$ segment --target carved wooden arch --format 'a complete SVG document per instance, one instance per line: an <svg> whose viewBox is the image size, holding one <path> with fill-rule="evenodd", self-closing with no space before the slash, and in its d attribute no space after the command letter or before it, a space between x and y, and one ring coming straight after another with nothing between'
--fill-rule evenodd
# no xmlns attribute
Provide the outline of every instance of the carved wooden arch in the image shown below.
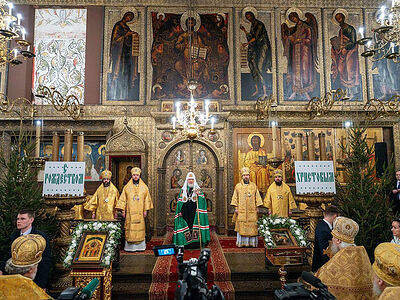
<svg viewBox="0 0 400 300"><path fill-rule="evenodd" d="M110 156L120 156L141 155L141 165L145 164L146 166L142 172L143 177L147 178L147 147L145 141L140 137L133 132L128 126L127 120L125 120L123 129L109 138L106 142L105 151L106 149L105 159L107 168L110 164L109 163Z"/></svg>
<svg viewBox="0 0 400 300"><path fill-rule="evenodd" d="M190 141L186 138L181 138L176 140L165 148L163 152L161 153L160 158L158 162L158 167L161 168L165 167L166 159L175 148L184 143ZM200 138L193 140L194 143L198 143L208 148L213 155L217 163L218 168L219 167L223 167L223 160L220 154L217 149L213 144L209 143L209 141L202 138Z"/></svg>
<svg viewBox="0 0 400 300"><path fill-rule="evenodd" d="M167 223L166 225L167 214L165 210L166 192L165 187L167 166L166 165L167 159L173 150L185 143L191 143L187 139L181 138L170 144L163 152L160 156L158 163L157 176L158 180L157 187L158 195L157 200L157 235L161 235L165 234ZM197 143L207 148L214 157L216 164L216 183L217 199L221 199L217 203L217 210L216 229L219 234L224 234L226 226L225 210L224 179L224 170L222 158L215 147L206 140L200 138L191 142Z"/></svg>

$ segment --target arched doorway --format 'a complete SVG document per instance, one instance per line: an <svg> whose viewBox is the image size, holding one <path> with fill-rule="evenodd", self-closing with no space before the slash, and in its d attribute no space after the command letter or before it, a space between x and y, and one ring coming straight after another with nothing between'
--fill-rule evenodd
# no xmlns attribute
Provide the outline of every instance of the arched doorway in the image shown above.
<svg viewBox="0 0 400 300"><path fill-rule="evenodd" d="M185 140L177 143L170 148L162 159L162 167L158 168L159 180L158 188L159 190L157 218L157 229L158 234L164 234L166 226L173 226L177 198L181 188L184 183L187 173L191 171L195 173L196 179L206 196L208 209L209 224L218 228L224 228L224 205L223 176L223 169L214 150L207 144L199 140L191 141Z"/></svg>

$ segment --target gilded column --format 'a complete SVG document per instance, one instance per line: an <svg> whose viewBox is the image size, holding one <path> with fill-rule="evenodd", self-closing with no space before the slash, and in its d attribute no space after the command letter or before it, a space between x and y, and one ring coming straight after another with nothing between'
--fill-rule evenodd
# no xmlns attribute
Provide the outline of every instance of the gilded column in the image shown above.
<svg viewBox="0 0 400 300"><path fill-rule="evenodd" d="M314 161L315 159L315 148L314 137L314 133L312 132L308 132L307 135L307 144L308 160L310 161Z"/></svg>
<svg viewBox="0 0 400 300"><path fill-rule="evenodd" d="M318 135L319 141L320 155L320 159L321 161L325 161L327 158L326 152L326 148L325 133L319 133Z"/></svg>
<svg viewBox="0 0 400 300"><path fill-rule="evenodd" d="M303 135L300 133L299 132L296 136L295 142L296 152L296 160L298 161L302 161L303 159Z"/></svg>
<svg viewBox="0 0 400 300"><path fill-rule="evenodd" d="M40 147L41 129L41 121L37 121L35 122L36 130L35 149L35 157L40 157Z"/></svg>
<svg viewBox="0 0 400 300"><path fill-rule="evenodd" d="M84 132L79 132L77 139L77 161L79 162L83 162L84 160Z"/></svg>
<svg viewBox="0 0 400 300"><path fill-rule="evenodd" d="M65 132L64 143L64 156L63 161L72 161L72 155L73 137L73 133L71 129L67 129Z"/></svg>
<svg viewBox="0 0 400 300"><path fill-rule="evenodd" d="M58 133L59 132L53 132L52 143L52 161L58 161L59 159L59 151L60 137Z"/></svg>

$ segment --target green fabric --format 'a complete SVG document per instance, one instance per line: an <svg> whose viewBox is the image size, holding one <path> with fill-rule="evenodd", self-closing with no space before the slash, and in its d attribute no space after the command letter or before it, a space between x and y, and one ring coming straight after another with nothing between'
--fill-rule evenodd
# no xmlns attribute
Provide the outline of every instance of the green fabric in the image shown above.
<svg viewBox="0 0 400 300"><path fill-rule="evenodd" d="M182 216L178 216L181 211L182 206L184 202L182 200L181 194L179 194L175 217L174 224L174 228L173 243L177 245L186 245L190 244L194 242L200 242L200 237L194 238L189 229L187 223ZM195 215L193 226L194 230L198 229L198 216L200 216L200 225L202 228L200 229L201 235L201 241L203 245L208 243L210 240L209 224L208 220L206 199L204 198L204 194L200 191L198 198L198 208ZM187 237L189 234L192 238L188 240Z"/></svg>

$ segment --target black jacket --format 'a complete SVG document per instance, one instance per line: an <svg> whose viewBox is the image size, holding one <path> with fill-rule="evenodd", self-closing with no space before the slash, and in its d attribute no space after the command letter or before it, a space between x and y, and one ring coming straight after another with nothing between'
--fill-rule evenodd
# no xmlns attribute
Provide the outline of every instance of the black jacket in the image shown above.
<svg viewBox="0 0 400 300"><path fill-rule="evenodd" d="M329 241L333 239L332 238L331 230L328 224L323 220L321 220L318 224L315 231L314 251L313 256L312 267L312 271L315 272L330 259L329 258L328 256L323 254L323 250L329 247Z"/></svg>
<svg viewBox="0 0 400 300"><path fill-rule="evenodd" d="M39 286L44 289L48 287L51 266L52 264L52 259L51 255L50 242L48 237L43 231L37 230L34 226L29 234L37 234L42 236L46 241L46 246L44 251L42 255L42 259L38 265L38 270L34 282ZM11 243L20 236L20 229L12 233L10 237ZM11 246L10 251L7 259L0 264L0 269L5 275L5 268L6 260L11 257Z"/></svg>

